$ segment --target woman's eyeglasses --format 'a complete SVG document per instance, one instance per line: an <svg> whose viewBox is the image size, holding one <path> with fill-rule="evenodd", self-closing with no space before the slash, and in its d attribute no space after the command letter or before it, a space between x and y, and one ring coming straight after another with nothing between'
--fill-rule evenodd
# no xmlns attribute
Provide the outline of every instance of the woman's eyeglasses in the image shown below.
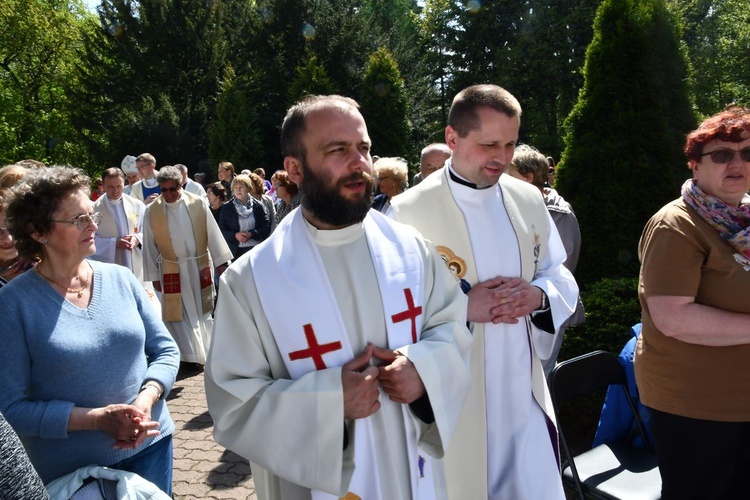
<svg viewBox="0 0 750 500"><path fill-rule="evenodd" d="M71 220L67 221L55 220L51 220L52 222L65 223L76 225L78 229L82 231L88 228L92 222L97 226L101 224L103 217L103 213L98 212L91 214L83 214L79 215Z"/></svg>
<svg viewBox="0 0 750 500"><path fill-rule="evenodd" d="M741 150L738 150L726 148L718 149L710 152L704 153L700 156L710 156L713 163L720 164L726 164L730 162L734 159L736 153L739 153L740 157L743 162L750 162L750 146Z"/></svg>

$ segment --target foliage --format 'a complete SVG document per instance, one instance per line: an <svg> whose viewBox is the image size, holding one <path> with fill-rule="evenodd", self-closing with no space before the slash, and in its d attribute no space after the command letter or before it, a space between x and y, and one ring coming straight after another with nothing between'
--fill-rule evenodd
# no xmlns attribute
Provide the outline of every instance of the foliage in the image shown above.
<svg viewBox="0 0 750 500"><path fill-rule="evenodd" d="M563 361L601 348L617 355L630 338L629 331L630 327L639 322L641 317L641 309L637 294L638 278L609 279L605 278L583 288L581 292L581 299L585 306L586 320L583 324L567 329L558 360Z"/></svg>
<svg viewBox="0 0 750 500"><path fill-rule="evenodd" d="M328 77L325 69L320 63L316 55L308 50L308 58L306 63L297 67L295 78L289 88L289 97L287 101L289 106L308 95L322 95L331 94L336 92L334 86Z"/></svg>
<svg viewBox="0 0 750 500"><path fill-rule="evenodd" d="M732 101L746 106L750 105L750 13L745 0L724 0L719 2L711 0L681 0L676 3L675 9L682 21L683 35L694 70L692 76L697 109L704 116L711 115L719 111Z"/></svg>
<svg viewBox="0 0 750 500"><path fill-rule="evenodd" d="M576 102L578 91L583 85L582 67L584 63L585 51L593 36L592 24L599 1L559 0L529 0L528 5L529 9L523 18L517 44L512 49L512 56L515 60L512 82L515 94L523 107L522 130L522 141L533 145L545 154L559 158L564 146L561 129L564 121Z"/></svg>
<svg viewBox="0 0 750 500"><path fill-rule="evenodd" d="M584 284L606 277L636 276L638 268L636 247L644 224L664 203L679 196L679 186L687 176L683 148L685 134L696 125L687 84L687 65L674 18L667 10L662 0L605 0L598 11L594 27L594 39L588 49L584 71L585 82L577 103L566 122L566 146L557 176L557 186L574 207L580 224L583 244L576 276Z"/></svg>
<svg viewBox="0 0 750 500"><path fill-rule="evenodd" d="M368 130L373 146L373 153L382 156L393 156L408 157L410 152L409 142L410 126L407 116L408 107L403 84L396 61L387 49L381 48L371 56L365 68L361 101L361 111L368 125Z"/></svg>
<svg viewBox="0 0 750 500"><path fill-rule="evenodd" d="M264 156L256 108L248 99L249 94L248 89L252 87L252 83L240 81L236 76L231 66L225 73L225 77L220 87L221 91L218 101L216 117L213 121L210 130L210 138L209 155L211 159L210 164L217 165L219 161L231 161L239 171L245 168L254 168L262 163Z"/></svg>
<svg viewBox="0 0 750 500"><path fill-rule="evenodd" d="M34 158L49 163L69 163L85 166L87 158L85 150L76 141L77 135L71 125L67 89L77 83L71 70L75 60L75 49L80 43L85 14L81 1L47 0L4 0L0 5L0 94L0 165L25 158Z"/></svg>
<svg viewBox="0 0 750 500"><path fill-rule="evenodd" d="M413 90L421 93L422 112L413 117L415 128L423 131L424 139L416 144L426 144L444 141L444 132L450 102L449 87L453 71L451 53L451 48L456 42L456 31L451 12L451 0L427 0L420 15L412 14L414 22L418 30L418 43L422 55L419 65L420 75L415 79L419 85Z"/></svg>
<svg viewBox="0 0 750 500"><path fill-rule="evenodd" d="M179 161L201 171L217 159L236 155L240 138L229 140L234 130L251 142L239 156L272 169L280 164L278 128L290 101L307 92L335 92L354 97L362 97L364 72L369 56L383 46L390 52L400 71L410 130L406 138L406 156L414 158L424 144L441 140L452 95L469 84L489 82L504 86L518 97L524 109L521 140L558 159L564 145L564 120L570 113L582 86L585 49L593 38L593 17L602 0L527 0L521 1L393 0L102 0L97 17L85 12L80 0L3 0L0 11L0 162L31 156L50 162L68 162L95 168L119 162L125 153L153 152L161 164ZM750 103L750 13L744 0L671 0L666 3L680 19L680 29L694 69L681 75L695 94L695 108L700 115L713 114L729 102ZM651 54L651 67L658 76L685 62L675 55L674 45L654 28L654 37L609 53L614 75L623 75L636 46ZM602 124L621 117L611 114L591 124L639 150L642 143L662 144L669 132L643 140L619 126L607 131ZM654 2L622 0L620 25L635 26L638 14L654 20ZM619 101L644 85L612 87L611 113L616 113ZM652 104L657 115L667 108L662 99L647 99L637 112ZM591 164L610 169L609 159L592 158ZM602 73L588 77L590 86L598 79L615 80ZM624 162L642 161L620 153ZM609 35L621 32L614 20ZM636 27L631 39L643 30Z"/></svg>
<svg viewBox="0 0 750 500"><path fill-rule="evenodd" d="M226 54L224 31L225 3L194 0L103 0L99 8L100 25L87 39L78 68L81 85L75 92L80 105L75 115L76 126L89 140L89 145L102 161L118 161L125 154L153 153L160 164L181 162L197 168L206 160L208 145L208 124ZM165 113L174 115L178 126L170 131L162 119ZM151 111L142 107L150 102L163 104L167 109ZM164 135L151 136L154 129L167 134L168 142L162 142ZM146 122L153 117L156 122Z"/></svg>

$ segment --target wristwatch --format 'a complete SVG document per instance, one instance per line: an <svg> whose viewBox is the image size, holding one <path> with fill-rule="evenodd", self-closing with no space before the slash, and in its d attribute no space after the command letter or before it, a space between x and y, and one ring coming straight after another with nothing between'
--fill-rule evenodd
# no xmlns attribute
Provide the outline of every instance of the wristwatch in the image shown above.
<svg viewBox="0 0 750 500"><path fill-rule="evenodd" d="M541 290L542 294L542 298L541 305L536 309L532 312L541 312L545 311L549 309L549 304L548 297L545 291Z"/></svg>
<svg viewBox="0 0 750 500"><path fill-rule="evenodd" d="M162 390L156 383L151 381L146 381L140 389L140 393L147 389L151 388L152 389L156 392L157 396L157 400L161 399L163 391Z"/></svg>

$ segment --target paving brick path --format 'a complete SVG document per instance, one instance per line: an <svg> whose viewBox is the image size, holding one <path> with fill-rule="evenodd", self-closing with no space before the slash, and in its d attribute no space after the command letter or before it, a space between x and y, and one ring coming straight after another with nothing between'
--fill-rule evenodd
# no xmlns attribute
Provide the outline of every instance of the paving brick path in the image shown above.
<svg viewBox="0 0 750 500"><path fill-rule="evenodd" d="M168 405L176 427L174 435L174 467L173 488L174 498L180 500L225 499L257 499L249 465L245 459L215 443L212 436L213 422L207 410L202 372L181 372L168 398Z"/></svg>

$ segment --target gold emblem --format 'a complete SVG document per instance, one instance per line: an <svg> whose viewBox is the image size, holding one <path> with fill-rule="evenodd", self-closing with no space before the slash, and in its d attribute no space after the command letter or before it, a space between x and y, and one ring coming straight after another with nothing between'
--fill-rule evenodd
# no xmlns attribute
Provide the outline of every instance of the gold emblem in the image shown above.
<svg viewBox="0 0 750 500"><path fill-rule="evenodd" d="M347 492L346 496L340 497L340 500L363 500L359 496L351 492Z"/></svg>
<svg viewBox="0 0 750 500"><path fill-rule="evenodd" d="M467 266L465 260L459 257L449 248L445 246L438 246L436 248L442 259L446 264L454 278L458 281L465 277Z"/></svg>

